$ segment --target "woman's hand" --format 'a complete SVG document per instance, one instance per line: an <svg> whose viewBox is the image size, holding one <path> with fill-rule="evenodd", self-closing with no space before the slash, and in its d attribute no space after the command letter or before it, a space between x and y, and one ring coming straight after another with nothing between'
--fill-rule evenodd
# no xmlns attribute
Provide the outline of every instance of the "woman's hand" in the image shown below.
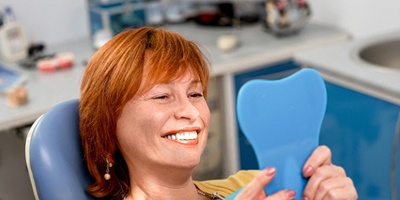
<svg viewBox="0 0 400 200"><path fill-rule="evenodd" d="M319 146L312 154L309 158L304 165L303 172L304 177L310 177L310 178L303 192L303 200L319 200L321 199L326 200L336 199L334 200L352 200L357 199L357 193L352 180L348 177L342 167L336 166L331 163L331 152L329 148L325 146Z"/></svg>
<svg viewBox="0 0 400 200"><path fill-rule="evenodd" d="M289 200L294 199L295 195L295 191L293 190L283 190L276 193L268 196L268 199L264 191L264 187L272 180L276 173L276 169L274 168L267 168L263 170L256 176L254 178L236 197L235 200Z"/></svg>
<svg viewBox="0 0 400 200"><path fill-rule="evenodd" d="M329 148L325 146L319 146L312 154L306 162L303 169L303 175L310 178L303 192L303 200L353 200L357 199L357 192L351 179L347 177L343 167L336 166L331 163L331 152ZM270 194L267 198L263 188L272 180L276 173L275 168L266 168L259 173L236 197L235 200L278 200L294 199L295 195L295 190L283 190L271 195Z"/></svg>

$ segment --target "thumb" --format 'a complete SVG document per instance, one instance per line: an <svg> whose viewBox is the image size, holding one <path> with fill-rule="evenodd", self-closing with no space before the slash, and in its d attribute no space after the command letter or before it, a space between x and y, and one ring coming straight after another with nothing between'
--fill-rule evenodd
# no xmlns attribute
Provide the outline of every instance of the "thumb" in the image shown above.
<svg viewBox="0 0 400 200"><path fill-rule="evenodd" d="M254 178L239 194L235 199L236 200L243 200L256 199L261 196L265 196L264 190L263 190L266 185L270 182L275 175L276 173L276 169L272 167L271 168L267 168L263 170L256 176Z"/></svg>

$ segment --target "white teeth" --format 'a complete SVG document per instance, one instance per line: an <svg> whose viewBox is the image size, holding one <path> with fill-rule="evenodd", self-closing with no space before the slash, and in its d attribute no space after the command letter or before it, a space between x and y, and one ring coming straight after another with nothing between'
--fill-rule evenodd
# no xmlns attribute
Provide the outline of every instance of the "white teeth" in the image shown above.
<svg viewBox="0 0 400 200"><path fill-rule="evenodd" d="M197 132L195 131L190 131L192 132L187 132L177 133L173 135L170 135L163 137L171 140L190 140L197 139Z"/></svg>

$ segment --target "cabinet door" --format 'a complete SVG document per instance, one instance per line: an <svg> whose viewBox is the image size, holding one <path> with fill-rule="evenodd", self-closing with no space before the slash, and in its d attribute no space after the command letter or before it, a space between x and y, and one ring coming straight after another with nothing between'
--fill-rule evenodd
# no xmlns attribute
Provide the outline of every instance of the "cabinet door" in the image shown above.
<svg viewBox="0 0 400 200"><path fill-rule="evenodd" d="M322 125L320 139L320 144L327 145L332 151L332 162L343 167L346 171L347 175L352 178L359 194L359 199L367 200L370 199L391 199L391 158L393 151L393 142L397 119L400 107L382 100L330 83L326 82L327 92L327 108L325 117Z"/></svg>
<svg viewBox="0 0 400 200"><path fill-rule="evenodd" d="M300 67L291 61L287 61L279 63L273 65L269 65L257 70L252 71L245 73L239 74L235 76L235 98L236 98L239 90L242 85L248 81L254 79L261 79L274 80L283 78L288 76L292 74L300 69ZM239 147L240 169L259 169L256 157L253 149L251 145L239 127L238 126L239 134L238 132Z"/></svg>

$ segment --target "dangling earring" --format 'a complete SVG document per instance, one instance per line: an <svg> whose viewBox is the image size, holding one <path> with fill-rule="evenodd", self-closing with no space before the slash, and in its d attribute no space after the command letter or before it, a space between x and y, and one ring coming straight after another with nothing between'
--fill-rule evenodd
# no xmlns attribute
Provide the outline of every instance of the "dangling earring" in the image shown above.
<svg viewBox="0 0 400 200"><path fill-rule="evenodd" d="M107 161L106 168L106 174L104 176L105 180L109 180L111 177L110 173L109 172L110 168L112 167L112 163L110 162L109 161L107 157L106 159L106 163Z"/></svg>

